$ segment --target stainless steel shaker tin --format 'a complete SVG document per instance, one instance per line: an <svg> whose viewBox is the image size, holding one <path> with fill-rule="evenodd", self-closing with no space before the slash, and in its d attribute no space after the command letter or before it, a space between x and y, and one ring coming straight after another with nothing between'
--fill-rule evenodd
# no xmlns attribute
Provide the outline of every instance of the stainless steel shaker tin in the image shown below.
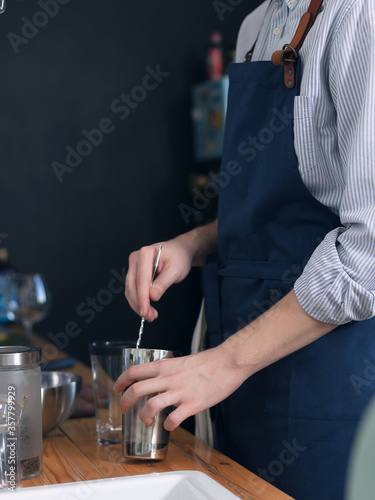
<svg viewBox="0 0 375 500"><path fill-rule="evenodd" d="M164 429L164 422L169 414L174 408L173 406L165 408L155 416L153 424L149 427L144 424L140 419L140 414L147 401L156 394L139 398L139 399L123 417L123 457L131 459L156 460L160 460L164 459L167 453L170 433ZM180 353L172 351L152 349L132 348L123 350L124 362L123 366L124 370L135 364L141 364L168 358L179 357Z"/></svg>

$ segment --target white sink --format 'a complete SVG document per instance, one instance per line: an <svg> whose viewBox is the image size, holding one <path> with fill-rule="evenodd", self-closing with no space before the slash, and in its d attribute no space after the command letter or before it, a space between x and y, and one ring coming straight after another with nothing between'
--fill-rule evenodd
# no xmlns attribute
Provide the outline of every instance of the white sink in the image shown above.
<svg viewBox="0 0 375 500"><path fill-rule="evenodd" d="M110 479L95 480L36 487L22 488L16 492L4 493L12 496L18 500L51 500L52 498L60 500L76 500L80 499L101 500L107 498L111 500L190 500L239 500L236 496L204 473L196 471L178 471L125 477Z"/></svg>

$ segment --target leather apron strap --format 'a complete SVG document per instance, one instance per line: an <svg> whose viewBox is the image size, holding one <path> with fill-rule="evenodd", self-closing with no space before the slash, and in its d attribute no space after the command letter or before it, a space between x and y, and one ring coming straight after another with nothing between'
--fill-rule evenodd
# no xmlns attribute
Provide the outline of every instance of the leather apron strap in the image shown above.
<svg viewBox="0 0 375 500"><path fill-rule="evenodd" d="M293 39L290 44L284 45L282 50L279 50L273 53L272 58L273 65L279 66L284 65L284 82L287 88L293 88L295 84L295 70L294 65L299 56L298 52L302 46L307 35L314 23L323 0L311 0L308 10L302 17Z"/></svg>

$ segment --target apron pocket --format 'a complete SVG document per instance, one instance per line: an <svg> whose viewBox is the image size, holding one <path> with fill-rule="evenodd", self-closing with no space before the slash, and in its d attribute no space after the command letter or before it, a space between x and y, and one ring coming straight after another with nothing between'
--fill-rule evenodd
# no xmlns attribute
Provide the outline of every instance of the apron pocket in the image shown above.
<svg viewBox="0 0 375 500"><path fill-rule="evenodd" d="M296 277L289 271L295 267L293 263L277 263L264 262L228 261L218 269L219 281L220 315L224 340L250 323L265 312L283 297L292 290Z"/></svg>

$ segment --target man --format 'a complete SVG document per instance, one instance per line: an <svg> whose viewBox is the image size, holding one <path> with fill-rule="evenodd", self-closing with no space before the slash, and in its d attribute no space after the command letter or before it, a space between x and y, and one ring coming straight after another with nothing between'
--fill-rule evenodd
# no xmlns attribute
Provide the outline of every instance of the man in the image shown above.
<svg viewBox="0 0 375 500"><path fill-rule="evenodd" d="M150 301L158 301L169 286L184 279L193 265L205 266L204 294L210 349L191 356L134 367L120 376L114 388L119 392L133 383L122 396L120 411L126 412L139 396L158 393L142 412L142 420L150 425L156 412L169 405L177 406L164 424L171 431L188 417L216 404L216 436L219 449L290 495L306 500L322 498L342 499L349 452L357 423L374 391L374 382L364 376L369 367L375 368L374 303L375 279L375 150L373 141L375 136L375 8L371 0L323 0L276 0L264 3L243 22L237 43L237 63L230 68L230 87L222 168L236 173L220 194L218 221L163 243L158 276L150 290L149 285L157 245L143 248L130 256L125 295L134 310L151 322L158 316Z"/></svg>

